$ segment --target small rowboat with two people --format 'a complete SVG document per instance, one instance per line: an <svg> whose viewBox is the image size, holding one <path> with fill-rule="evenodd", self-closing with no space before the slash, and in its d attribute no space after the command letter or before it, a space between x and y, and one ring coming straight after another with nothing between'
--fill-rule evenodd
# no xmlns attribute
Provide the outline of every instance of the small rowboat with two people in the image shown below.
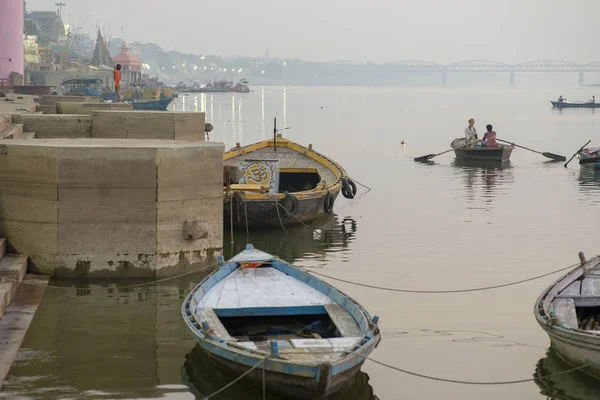
<svg viewBox="0 0 600 400"><path fill-rule="evenodd" d="M596 170L600 170L600 147L591 147L589 148L585 148L578 152L579 160L580 167L592 168Z"/></svg>
<svg viewBox="0 0 600 400"><path fill-rule="evenodd" d="M581 265L577 267L556 281L542 293L535 303L534 312L537 321L550 338L552 346L558 355L566 362L573 367L581 367L581 371L600 379L600 257L595 257L587 261L580 252Z"/></svg>
<svg viewBox="0 0 600 400"><path fill-rule="evenodd" d="M600 108L600 103L591 102L575 102L571 103L555 101L551 101L553 108Z"/></svg>
<svg viewBox="0 0 600 400"><path fill-rule="evenodd" d="M348 199L353 199L357 191L356 185L341 166L331 159L315 151L311 145L305 147L284 138L274 130L274 137L248 146L237 146L224 154L224 174L225 192L224 223L241 227L270 227L311 221L333 212L334 203L340 192Z"/></svg>
<svg viewBox="0 0 600 400"><path fill-rule="evenodd" d="M182 315L186 326L200 346L217 364L241 374L247 373L246 378L259 385L265 385L269 391L297 398L314 399L330 395L349 385L361 366L380 341L378 317L370 315L360 304L328 284L276 257L256 249L249 244L246 249L229 260L201 282L187 295L182 306Z"/></svg>
<svg viewBox="0 0 600 400"><path fill-rule="evenodd" d="M509 160L514 146L504 145L499 145L496 147L481 147L476 144L477 142L468 145L465 138L458 138L452 141L451 146L454 150L456 157L460 159L501 162Z"/></svg>

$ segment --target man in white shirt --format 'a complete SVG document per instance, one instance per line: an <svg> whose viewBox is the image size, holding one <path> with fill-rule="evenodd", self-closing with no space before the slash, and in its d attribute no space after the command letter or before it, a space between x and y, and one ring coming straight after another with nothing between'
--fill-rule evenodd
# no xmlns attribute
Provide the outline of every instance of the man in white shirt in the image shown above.
<svg viewBox="0 0 600 400"><path fill-rule="evenodd" d="M475 129L474 125L475 121L471 118L468 122L469 124L465 129L465 137L468 143L469 142L473 142L477 140L478 139L476 127Z"/></svg>

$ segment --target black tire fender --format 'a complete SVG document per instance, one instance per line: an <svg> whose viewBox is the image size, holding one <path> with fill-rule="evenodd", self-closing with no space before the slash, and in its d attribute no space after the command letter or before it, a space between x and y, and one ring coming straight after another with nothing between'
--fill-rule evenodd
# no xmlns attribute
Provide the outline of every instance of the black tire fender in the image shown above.
<svg viewBox="0 0 600 400"><path fill-rule="evenodd" d="M324 198L324 209L325 213L331 213L333 210L335 200L333 196L330 191L327 191L327 193Z"/></svg>
<svg viewBox="0 0 600 400"><path fill-rule="evenodd" d="M342 181L342 193L345 198L349 199L353 199L357 193L357 189L356 185L352 180L347 178L343 178Z"/></svg>
<svg viewBox="0 0 600 400"><path fill-rule="evenodd" d="M295 216L298 210L299 204L297 197L291 193L287 192L284 192L285 196L284 200L280 203L283 208L283 215L287 218L291 218Z"/></svg>

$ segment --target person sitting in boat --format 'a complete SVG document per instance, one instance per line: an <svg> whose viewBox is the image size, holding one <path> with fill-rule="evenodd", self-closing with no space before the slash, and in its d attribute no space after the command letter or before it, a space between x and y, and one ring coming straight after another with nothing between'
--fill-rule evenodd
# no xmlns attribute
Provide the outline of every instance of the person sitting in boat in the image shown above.
<svg viewBox="0 0 600 400"><path fill-rule="evenodd" d="M496 139L496 132L492 130L494 129L492 125L488 124L486 127L487 132L484 134L483 139L483 146L486 147L498 147L498 145Z"/></svg>
<svg viewBox="0 0 600 400"><path fill-rule="evenodd" d="M473 142L478 139L477 131L475 127L474 126L475 121L472 117L468 122L469 125L466 127L464 133L465 133L465 137L467 142Z"/></svg>
<svg viewBox="0 0 600 400"><path fill-rule="evenodd" d="M560 95L558 99L558 103L563 103L566 99L565 97L564 99L562 95Z"/></svg>
<svg viewBox="0 0 600 400"><path fill-rule="evenodd" d="M595 103L595 95L587 102L593 104Z"/></svg>

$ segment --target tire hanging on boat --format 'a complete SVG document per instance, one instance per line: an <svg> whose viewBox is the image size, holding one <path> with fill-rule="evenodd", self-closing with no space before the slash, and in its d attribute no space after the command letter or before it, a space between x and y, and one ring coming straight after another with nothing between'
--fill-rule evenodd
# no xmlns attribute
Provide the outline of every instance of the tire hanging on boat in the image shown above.
<svg viewBox="0 0 600 400"><path fill-rule="evenodd" d="M325 213L331 213L333 210L334 202L335 200L333 196L330 191L327 191L327 194L325 195L324 202L324 209Z"/></svg>
<svg viewBox="0 0 600 400"><path fill-rule="evenodd" d="M355 196L357 192L357 188L355 184L351 179L347 178L343 178L342 181L342 193L345 198L349 199L353 199Z"/></svg>
<svg viewBox="0 0 600 400"><path fill-rule="evenodd" d="M283 213L286 218L291 218L295 216L297 212L299 204L298 200L296 196L288 192L284 192L285 196L282 202L283 209Z"/></svg>
<svg viewBox="0 0 600 400"><path fill-rule="evenodd" d="M234 220L237 225L239 225L242 223L241 212L241 202L243 201L241 192L234 191L232 194L231 198L232 210L230 210L230 212L234 212Z"/></svg>

